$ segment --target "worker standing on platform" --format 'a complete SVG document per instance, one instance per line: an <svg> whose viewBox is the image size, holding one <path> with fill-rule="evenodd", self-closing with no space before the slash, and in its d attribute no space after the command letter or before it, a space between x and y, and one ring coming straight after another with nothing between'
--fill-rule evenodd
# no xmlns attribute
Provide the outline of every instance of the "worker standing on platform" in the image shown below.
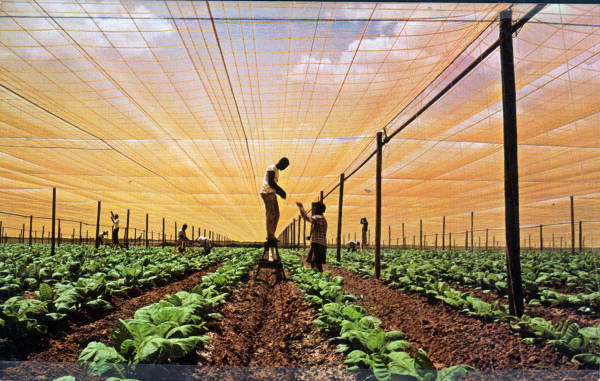
<svg viewBox="0 0 600 381"><path fill-rule="evenodd" d="M312 268L323 273L323 269L322 265L326 263L327 240L326 236L327 232L327 223L326 219L323 215L326 209L325 204L321 201L318 202L313 203L312 216L309 216L304 209L302 203L298 202L296 204L299 208L302 217L311 224L311 246L307 260L311 265Z"/></svg>
<svg viewBox="0 0 600 381"><path fill-rule="evenodd" d="M367 237L368 229L368 222L366 217L362 217L364 218L361 218L360 222L362 226L362 236L361 249L363 250L368 249L368 241Z"/></svg>
<svg viewBox="0 0 600 381"><path fill-rule="evenodd" d="M289 165L289 161L285 156L279 160L277 164L268 166L263 181L260 193L265 205L266 213L267 244L268 243L272 244L277 242L275 235L276 229L280 215L277 197L278 194L282 199L286 199L286 192L278 185L279 171L285 170Z"/></svg>

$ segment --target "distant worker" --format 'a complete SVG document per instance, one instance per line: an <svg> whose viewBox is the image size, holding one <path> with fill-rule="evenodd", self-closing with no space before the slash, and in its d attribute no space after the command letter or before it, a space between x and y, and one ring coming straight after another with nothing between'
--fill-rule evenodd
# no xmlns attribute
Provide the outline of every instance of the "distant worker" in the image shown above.
<svg viewBox="0 0 600 381"><path fill-rule="evenodd" d="M356 252L356 249L358 245L358 243L352 240L348 242L348 247L349 251L354 252Z"/></svg>
<svg viewBox="0 0 600 381"><path fill-rule="evenodd" d="M112 210L111 212L110 210L112 225L112 245L115 247L121 246L119 244L119 235L118 237L119 231L119 218L118 214L113 214Z"/></svg>
<svg viewBox="0 0 600 381"><path fill-rule="evenodd" d="M280 215L278 203L276 195L279 195L282 199L286 199L286 192L278 185L279 171L285 170L289 165L289 160L284 157L279 160L277 164L268 166L263 181L260 193L265 205L266 213L267 244L274 245L277 241L275 234L276 229Z"/></svg>
<svg viewBox="0 0 600 381"><path fill-rule="evenodd" d="M362 250L367 249L368 249L368 241L367 237L368 227L368 222L365 216L364 218L361 218L360 222L362 226L362 241L361 248Z"/></svg>
<svg viewBox="0 0 600 381"><path fill-rule="evenodd" d="M178 232L177 241L177 249L180 253L184 253L186 248L186 243L191 241L186 237L187 224L184 224Z"/></svg>
<svg viewBox="0 0 600 381"><path fill-rule="evenodd" d="M207 255L209 254L212 248L212 243L208 237L205 237L200 235L200 236L197 237L196 241L200 246L204 248L204 254Z"/></svg>
<svg viewBox="0 0 600 381"><path fill-rule="evenodd" d="M104 236L105 238L108 234L108 231L101 232L98 236L99 245L104 245Z"/></svg>
<svg viewBox="0 0 600 381"><path fill-rule="evenodd" d="M298 202L296 204L299 208L302 217L311 224L311 233L310 237L311 243L311 247L307 259L313 269L315 269L320 272L324 272L322 265L326 263L327 239L326 241L327 227L327 223L326 219L323 215L326 209L325 204L321 201L313 203L312 216L309 216L304 209L302 203Z"/></svg>

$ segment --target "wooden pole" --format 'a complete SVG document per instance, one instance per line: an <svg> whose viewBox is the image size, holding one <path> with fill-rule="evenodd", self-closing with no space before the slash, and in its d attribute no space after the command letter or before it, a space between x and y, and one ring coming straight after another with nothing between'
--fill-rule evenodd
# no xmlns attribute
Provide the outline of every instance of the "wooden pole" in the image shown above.
<svg viewBox="0 0 600 381"><path fill-rule="evenodd" d="M420 218L419 223L419 238L420 236L419 245L419 249L422 250L423 248L423 238L422 225L422 221Z"/></svg>
<svg viewBox="0 0 600 381"><path fill-rule="evenodd" d="M321 190L320 193L320 197L319 199L322 203L324 199L324 191Z"/></svg>
<svg viewBox="0 0 600 381"><path fill-rule="evenodd" d="M579 222L579 252L582 252L583 250L583 228L581 219ZM31 238L30 239L31 241Z"/></svg>
<svg viewBox="0 0 600 381"><path fill-rule="evenodd" d="M44 237L45 229L45 225L43 225L42 228L41 239L41 243L44 244ZM0 229L1 227L1 221L0 223ZM1 232L0 234L0 240L1 238Z"/></svg>
<svg viewBox="0 0 600 381"><path fill-rule="evenodd" d="M573 196L570 196L570 207L571 227L571 254L574 255L575 253L575 229L574 208L574 200Z"/></svg>
<svg viewBox="0 0 600 381"><path fill-rule="evenodd" d="M485 245L485 249L488 250L489 244L488 246L489 238L488 233L488 228L486 228Z"/></svg>
<svg viewBox="0 0 600 381"><path fill-rule="evenodd" d="M544 246L543 239L543 227L541 223L539 226L539 235L540 251L543 251L543 244Z"/></svg>
<svg viewBox="0 0 600 381"><path fill-rule="evenodd" d="M131 210L127 209L126 220L125 234L124 238L124 242L125 248L129 249L129 234L130 216L130 211Z"/></svg>
<svg viewBox="0 0 600 381"><path fill-rule="evenodd" d="M402 235L403 245L403 249L406 249L406 243L405 228L405 224L403 221L402 226Z"/></svg>
<svg viewBox="0 0 600 381"><path fill-rule="evenodd" d="M298 216L297 231L297 248L301 248L301 241L302 243L301 236L302 231L301 229L301 225L302 219L301 215Z"/></svg>
<svg viewBox="0 0 600 381"><path fill-rule="evenodd" d="M145 246L148 247L149 247L149 236L148 232L149 228L149 215L150 214L146 213L146 218L145 223L146 221L145 228Z"/></svg>
<svg viewBox="0 0 600 381"><path fill-rule="evenodd" d="M96 249L99 248L100 243L98 238L100 233L100 223L101 205L101 201L98 201L97 206L97 217L96 230L95 243L95 247Z"/></svg>
<svg viewBox="0 0 600 381"><path fill-rule="evenodd" d="M305 249L307 245L306 244L306 220L303 219L303 246Z"/></svg>
<svg viewBox="0 0 600 381"><path fill-rule="evenodd" d="M337 238L336 255L336 259L339 263L341 260L341 247L342 225L343 199L344 193L344 182L345 176L343 172L340 175L339 197L338 204L338 209Z"/></svg>
<svg viewBox="0 0 600 381"><path fill-rule="evenodd" d="M445 250L445 239L446 221L445 216L443 216L442 223L442 250Z"/></svg>
<svg viewBox="0 0 600 381"><path fill-rule="evenodd" d="M32 227L33 221L33 217L34 216L30 215L29 228L29 246L33 245L32 244L32 231L33 233Z"/></svg>
<svg viewBox="0 0 600 381"><path fill-rule="evenodd" d="M25 244L25 223L22 224L22 229L20 234L21 236L21 243Z"/></svg>
<svg viewBox="0 0 600 381"><path fill-rule="evenodd" d="M392 245L391 230L391 226L388 225L388 247L390 250Z"/></svg>
<svg viewBox="0 0 600 381"><path fill-rule="evenodd" d="M165 219L163 216L162 221L162 246L164 247L166 242L165 231Z"/></svg>
<svg viewBox="0 0 600 381"><path fill-rule="evenodd" d="M470 228L471 234L471 250L473 253L474 249L474 213L475 212L471 211L471 230Z"/></svg>
<svg viewBox="0 0 600 381"><path fill-rule="evenodd" d="M377 133L377 145L376 168L376 193L375 228L375 277L379 280L381 271L381 208L382 202L381 198L382 188L382 133L381 131Z"/></svg>
<svg viewBox="0 0 600 381"><path fill-rule="evenodd" d="M520 255L519 202L517 121L516 98L512 30L512 12L510 8L501 12L500 17L500 51L502 86L504 145L505 202L506 248L508 268L508 279L510 283L509 303L510 311L513 315L522 316L524 311L524 306L521 273Z"/></svg>
<svg viewBox="0 0 600 381"><path fill-rule="evenodd" d="M177 239L177 234L178 232L177 227L177 223L175 220L174 225L174 235L173 237L175 238L175 242Z"/></svg>
<svg viewBox="0 0 600 381"><path fill-rule="evenodd" d="M82 223L80 220L79 225L79 244L81 245L83 243L82 228Z"/></svg>
<svg viewBox="0 0 600 381"><path fill-rule="evenodd" d="M450 231L448 234L449 236L448 249L451 250L452 250L452 234Z"/></svg>
<svg viewBox="0 0 600 381"><path fill-rule="evenodd" d="M295 245L295 238L296 226L296 222L295 218L293 218L291 226L291 234L290 239L291 237L291 242L290 242L292 247L296 246Z"/></svg>
<svg viewBox="0 0 600 381"><path fill-rule="evenodd" d="M438 248L438 233L436 233L435 236L435 250L439 249Z"/></svg>
<svg viewBox="0 0 600 381"><path fill-rule="evenodd" d="M61 244L61 240L62 236L61 231L61 220L59 217L58 222L58 241L57 243L59 247Z"/></svg>

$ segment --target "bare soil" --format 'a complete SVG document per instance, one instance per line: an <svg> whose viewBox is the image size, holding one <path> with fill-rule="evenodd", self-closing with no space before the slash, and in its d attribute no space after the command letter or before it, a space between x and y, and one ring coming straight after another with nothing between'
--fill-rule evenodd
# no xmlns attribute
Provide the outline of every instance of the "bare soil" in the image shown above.
<svg viewBox="0 0 600 381"><path fill-rule="evenodd" d="M313 323L317 313L304 299L304 295L293 281L282 281L271 287L266 280L269 274L274 270L262 269L257 279L253 279L254 269L251 273L252 278L238 289L221 311L224 317L218 326L207 348L197 352L197 365L208 365L212 367L224 367L229 370L223 373L223 368L213 368L196 371L193 378L234 380L242 378L246 380L281 379L309 379L313 380L354 379L344 368L344 355L335 352L335 346Z"/></svg>
<svg viewBox="0 0 600 381"><path fill-rule="evenodd" d="M399 329L405 333L409 341L427 352L438 368L461 364L470 365L480 370L541 369L576 369L577 365L570 362L568 358L553 351L550 345L543 347L524 344L518 335L514 333L505 325L464 315L440 302L433 302L422 296L404 293L390 288L375 278L364 279L355 274L337 267L327 268L335 275L341 275L344 279L344 289L359 298L359 303L372 315L382 320L382 327L387 330Z"/></svg>
<svg viewBox="0 0 600 381"><path fill-rule="evenodd" d="M535 307L529 306L525 306L527 313L533 316L541 317L554 323L557 323L565 319L568 319L577 323L579 326L584 327L592 326L600 323L600 318L581 314L570 308L566 308L547 306L539 306ZM498 302L505 304L507 303L507 299L493 292L488 292L459 285L452 285L452 287L463 292L472 292L477 297L489 303Z"/></svg>

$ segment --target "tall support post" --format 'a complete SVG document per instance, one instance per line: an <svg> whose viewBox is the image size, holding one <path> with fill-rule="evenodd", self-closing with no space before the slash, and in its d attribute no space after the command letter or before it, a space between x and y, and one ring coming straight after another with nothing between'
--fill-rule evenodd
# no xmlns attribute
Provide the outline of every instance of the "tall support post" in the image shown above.
<svg viewBox="0 0 600 381"><path fill-rule="evenodd" d="M574 200L573 196L570 196L570 207L571 227L571 254L574 255L575 253L575 229L574 208Z"/></svg>
<svg viewBox="0 0 600 381"><path fill-rule="evenodd" d="M57 243L59 247L61 244L61 240L62 236L61 231L61 220L59 217L58 222L58 241Z"/></svg>
<svg viewBox="0 0 600 381"><path fill-rule="evenodd" d="M448 234L449 236L448 249L451 250L452 250L452 234L450 231Z"/></svg>
<svg viewBox="0 0 600 381"><path fill-rule="evenodd" d="M101 205L101 201L98 201L97 206L97 215L96 228L95 243L95 247L96 249L99 248L100 243L99 239L100 229L100 223Z"/></svg>
<svg viewBox="0 0 600 381"><path fill-rule="evenodd" d="M391 226L388 225L388 248L391 249L392 245L391 230Z"/></svg>
<svg viewBox="0 0 600 381"><path fill-rule="evenodd" d="M134 236L133 238L134 244L138 245L136 244L138 244L137 229L138 228L134 228Z"/></svg>
<svg viewBox="0 0 600 381"><path fill-rule="evenodd" d="M125 244L125 248L129 249L129 231L130 215L130 211L131 210L127 209L126 220L125 235L124 240Z"/></svg>
<svg viewBox="0 0 600 381"><path fill-rule="evenodd" d="M81 245L83 243L82 230L82 223L80 220L79 225L79 244Z"/></svg>
<svg viewBox="0 0 600 381"><path fill-rule="evenodd" d="M471 224L470 228L471 240L471 250L473 253L474 249L474 213L475 212L471 211Z"/></svg>
<svg viewBox="0 0 600 381"><path fill-rule="evenodd" d="M500 12L500 51L502 86L504 145L505 203L506 247L509 287L509 302L510 312L514 315L521 317L524 311L524 305L521 275L520 252L518 167L517 122L516 99L515 78L512 33L512 10L508 9Z"/></svg>
<svg viewBox="0 0 600 381"><path fill-rule="evenodd" d="M423 250L423 236L422 225L422 221L420 218L419 223L419 249Z"/></svg>
<svg viewBox="0 0 600 381"><path fill-rule="evenodd" d="M376 199L375 222L375 277L379 280L381 269L381 208L382 202L381 200L382 188L382 131L377 132L377 145L376 168Z"/></svg>
<svg viewBox="0 0 600 381"><path fill-rule="evenodd" d="M175 242L177 239L177 232L178 234L177 227L177 223L175 220L174 225L174 235L173 237L175 238Z"/></svg>
<svg viewBox="0 0 600 381"><path fill-rule="evenodd" d="M438 248L438 233L435 233L435 250L439 249Z"/></svg>
<svg viewBox="0 0 600 381"><path fill-rule="evenodd" d="M583 250L583 228L581 219L579 222L579 252L582 252ZM31 240L31 234L30 235L30 242ZM29 232L31 233L31 231Z"/></svg>
<svg viewBox="0 0 600 381"><path fill-rule="evenodd" d="M307 245L306 244L306 220L303 219L303 246L305 249Z"/></svg>
<svg viewBox="0 0 600 381"><path fill-rule="evenodd" d="M193 241L195 238L195 227L196 226L192 225L192 232L191 237Z"/></svg>
<svg viewBox="0 0 600 381"><path fill-rule="evenodd" d="M543 236L543 227L541 223L539 226L539 235L540 251L543 251L544 247Z"/></svg>
<svg viewBox="0 0 600 381"><path fill-rule="evenodd" d="M32 231L33 233L32 227L33 221L33 217L34 216L30 215L29 228L29 246L33 245L32 244Z"/></svg>
<svg viewBox="0 0 600 381"><path fill-rule="evenodd" d="M148 247L149 247L149 232L148 234L149 226L149 215L150 214L146 213L145 228L145 246Z"/></svg>
<svg viewBox="0 0 600 381"><path fill-rule="evenodd" d="M405 224L403 221L402 226L402 237L403 245L403 249L406 249L406 243L405 228Z"/></svg>
<svg viewBox="0 0 600 381"><path fill-rule="evenodd" d="M555 237L553 232L552 235L552 249L555 249Z"/></svg>
<svg viewBox="0 0 600 381"><path fill-rule="evenodd" d="M445 216L443 216L442 223L442 250L445 250L445 235L446 221Z"/></svg>
<svg viewBox="0 0 600 381"><path fill-rule="evenodd" d="M41 243L44 244L44 237L45 229L45 225L42 226L41 239ZM0 233L0 244L1 242L1 231ZM1 229L1 221L0 223L0 231Z"/></svg>
<svg viewBox="0 0 600 381"><path fill-rule="evenodd" d="M319 199L322 203L324 199L324 191L321 190L320 193L320 197Z"/></svg>
<svg viewBox="0 0 600 381"><path fill-rule="evenodd" d="M302 243L301 236L302 231L301 229L301 225L302 219L301 215L298 216L297 231L297 248L301 248L301 241Z"/></svg>
<svg viewBox="0 0 600 381"><path fill-rule="evenodd" d="M163 216L162 221L162 246L165 246L166 241L165 236L165 219Z"/></svg>
<svg viewBox="0 0 600 381"><path fill-rule="evenodd" d="M344 181L345 177L344 173L340 173L340 181L338 207L337 235L336 259L339 263L341 260L341 248L342 226L342 217L343 207L344 185Z"/></svg>
<svg viewBox="0 0 600 381"><path fill-rule="evenodd" d="M291 242L290 242L292 247L296 246L295 245L295 236L296 226L296 222L295 218L293 218L291 226Z"/></svg>

